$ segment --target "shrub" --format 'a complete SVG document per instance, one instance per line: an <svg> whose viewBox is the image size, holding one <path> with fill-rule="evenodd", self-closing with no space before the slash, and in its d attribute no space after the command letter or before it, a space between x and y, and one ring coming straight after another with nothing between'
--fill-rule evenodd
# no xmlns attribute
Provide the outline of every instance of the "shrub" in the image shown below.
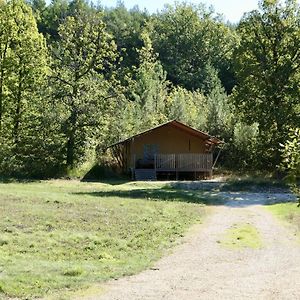
<svg viewBox="0 0 300 300"><path fill-rule="evenodd" d="M286 170L288 174L286 177L286 179L290 184L293 191L298 197L300 207L300 188L299 184L300 174L300 128L290 130L289 138L286 143L282 145L283 149L283 160L282 167Z"/></svg>

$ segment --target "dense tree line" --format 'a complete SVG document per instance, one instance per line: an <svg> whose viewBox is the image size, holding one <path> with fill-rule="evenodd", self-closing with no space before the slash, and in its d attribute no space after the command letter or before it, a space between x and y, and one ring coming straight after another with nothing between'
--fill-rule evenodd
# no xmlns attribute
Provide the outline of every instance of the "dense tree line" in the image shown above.
<svg viewBox="0 0 300 300"><path fill-rule="evenodd" d="M0 173L9 176L31 176L46 177L67 174L96 159L96 153L109 144L170 119L177 119L218 137L226 142L221 161L226 168L257 168L275 171L288 155L282 148L290 143L289 132L299 129L300 101L300 13L299 6L295 0L287 0L284 4L276 0L265 0L260 2L260 8L245 15L238 25L226 23L222 17L203 5L179 4L167 6L161 11L152 15L135 7L129 11L121 2L114 8L106 8L81 0L53 0L48 6L44 0L0 0Z"/></svg>

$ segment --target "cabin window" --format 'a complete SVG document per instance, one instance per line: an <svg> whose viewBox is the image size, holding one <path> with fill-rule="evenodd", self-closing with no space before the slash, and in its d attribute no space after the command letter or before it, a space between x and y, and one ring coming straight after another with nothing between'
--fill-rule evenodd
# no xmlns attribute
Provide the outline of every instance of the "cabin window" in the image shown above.
<svg viewBox="0 0 300 300"><path fill-rule="evenodd" d="M158 153L158 145L156 144L145 144L144 147L144 159L147 160L153 160L156 153L157 155Z"/></svg>

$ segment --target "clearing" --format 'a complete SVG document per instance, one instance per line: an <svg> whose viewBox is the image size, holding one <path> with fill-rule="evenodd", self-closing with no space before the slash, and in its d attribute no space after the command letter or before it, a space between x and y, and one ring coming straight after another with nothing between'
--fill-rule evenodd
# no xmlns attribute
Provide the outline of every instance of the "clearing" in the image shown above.
<svg viewBox="0 0 300 300"><path fill-rule="evenodd" d="M136 273L148 267L157 260L173 245L178 241L192 224L202 222L207 212L206 204L208 198L198 191L178 190L167 187L165 183L83 183L76 181L53 180L52 181L19 183L0 183L0 300L12 297L27 299L52 295L57 299L67 291L86 288L93 283Z"/></svg>
<svg viewBox="0 0 300 300"><path fill-rule="evenodd" d="M54 181L0 184L0 299L16 298L29 299L45 296L50 299L131 300L232 299L300 299L300 249L299 236L300 212L292 202L295 198L281 187L249 186L215 182L197 183L134 183L85 183L58 180ZM170 247L177 244L171 253ZM279 215L284 221L275 218ZM285 226L286 221L293 225Z"/></svg>
<svg viewBox="0 0 300 300"><path fill-rule="evenodd" d="M173 300L190 299L188 300L206 299L300 299L300 244L294 230L300 230L295 227L287 228L276 219L263 205L281 202L280 207L286 207L285 211L291 209L294 215L300 216L300 210L296 211L296 203L287 203L292 200L294 196L275 189L257 193L253 192L214 192L220 197L227 200L226 205L216 207L214 212L202 226L198 226L184 239L184 243L176 248L171 255L164 257L151 269L136 275L109 282L105 287L105 291L95 296L91 295L83 299L96 300L121 300L125 299L136 300L158 300L162 299ZM270 210L279 211L271 205Z"/></svg>

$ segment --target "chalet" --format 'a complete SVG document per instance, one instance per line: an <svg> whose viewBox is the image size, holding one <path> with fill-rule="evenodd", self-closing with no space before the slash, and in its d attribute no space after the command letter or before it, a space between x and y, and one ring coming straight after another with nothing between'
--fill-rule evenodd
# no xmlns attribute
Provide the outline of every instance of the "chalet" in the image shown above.
<svg viewBox="0 0 300 300"><path fill-rule="evenodd" d="M198 179L212 176L213 164L213 153L215 148L222 143L222 141L199 130L197 130L178 121L174 120L138 134L112 145L108 148L116 159L120 167L125 171L130 171L134 180L155 180L158 178L177 179Z"/></svg>

